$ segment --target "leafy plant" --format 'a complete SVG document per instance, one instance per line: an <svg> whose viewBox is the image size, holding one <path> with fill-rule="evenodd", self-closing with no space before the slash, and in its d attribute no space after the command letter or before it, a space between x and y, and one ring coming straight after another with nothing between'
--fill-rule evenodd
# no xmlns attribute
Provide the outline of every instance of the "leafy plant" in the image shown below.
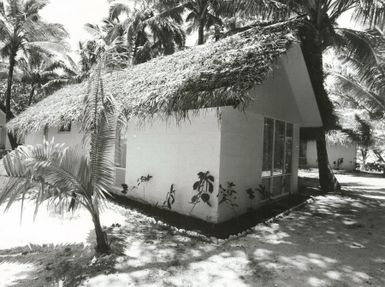
<svg viewBox="0 0 385 287"><path fill-rule="evenodd" d="M262 198L262 200L271 200L272 196L272 193L267 189L266 188L264 185L260 184L259 184L258 188L255 189L261 194Z"/></svg>
<svg viewBox="0 0 385 287"><path fill-rule="evenodd" d="M128 185L126 184L121 184L121 185L123 189L121 192L124 194L126 194L128 190Z"/></svg>
<svg viewBox="0 0 385 287"><path fill-rule="evenodd" d="M198 175L198 181L194 182L193 186L193 190L197 192L191 199L191 203L194 204L193 208L194 208L196 204L197 204L202 201L211 207L212 206L209 200L210 200L210 196L214 190L214 178L208 171L204 172L200 172L196 175Z"/></svg>
<svg viewBox="0 0 385 287"><path fill-rule="evenodd" d="M172 209L172 206L175 202L175 194L176 192L174 184L171 184L169 192L167 193L165 201L163 203L163 207L168 207L166 208Z"/></svg>
<svg viewBox="0 0 385 287"><path fill-rule="evenodd" d="M227 187L225 188L221 185L219 185L219 191L217 197L220 198L219 203L219 205L224 203L228 205L233 208L238 207L238 206L235 202L237 198L236 195L237 191L234 189L235 185L233 182L227 182Z"/></svg>
<svg viewBox="0 0 385 287"><path fill-rule="evenodd" d="M256 199L255 198L255 190L251 189L253 188L249 188L246 190L246 194L247 193L250 200Z"/></svg>
<svg viewBox="0 0 385 287"><path fill-rule="evenodd" d="M106 233L103 229L100 220L100 207L114 181L114 165L110 158L115 145L115 137L120 115L114 98L104 95L101 76L101 63L91 78L89 92L85 98L85 106L82 121L82 130L85 134L85 142L89 148L89 155L85 154L73 148L66 147L62 144L56 144L52 142L44 141L43 145L29 146L21 146L4 157L4 166L9 177L7 184L0 192L0 204L7 202L7 210L17 199L21 199L21 209L27 194L36 202L35 216L42 202L47 201L49 205L65 207L71 201L79 204L70 204L71 209L81 205L88 210L93 220L96 237L96 251L106 254L110 249Z"/></svg>
<svg viewBox="0 0 385 287"><path fill-rule="evenodd" d="M148 182L152 179L150 178L152 178L154 177L149 174L145 176L141 176L141 177L137 179L137 184L138 186L143 183Z"/></svg>

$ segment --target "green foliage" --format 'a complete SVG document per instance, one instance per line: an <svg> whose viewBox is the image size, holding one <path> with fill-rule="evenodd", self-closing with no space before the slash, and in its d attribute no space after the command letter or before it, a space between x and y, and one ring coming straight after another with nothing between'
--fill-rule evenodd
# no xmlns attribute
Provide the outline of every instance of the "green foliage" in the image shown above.
<svg viewBox="0 0 385 287"><path fill-rule="evenodd" d="M149 182L149 181L154 177L149 174L145 176L141 176L141 177L137 179L137 185L139 186L140 184Z"/></svg>
<svg viewBox="0 0 385 287"><path fill-rule="evenodd" d="M176 192L174 184L171 184L169 192L166 194L166 198L164 202L163 203L163 207L167 207L168 209L172 209L172 206L175 202L175 194Z"/></svg>
<svg viewBox="0 0 385 287"><path fill-rule="evenodd" d="M119 123L119 112L114 99L104 94L102 81L100 75L102 67L101 63L91 78L88 95L84 98L85 104L82 121L82 129L85 133L85 144L89 149L89 156L78 150L66 147L62 144L44 141L43 145L29 146L22 146L4 157L4 165L9 178L7 185L0 193L0 204L8 201L7 208L20 198L23 202L26 194L32 194L36 204L35 215L43 200L54 206L68 206L73 209L78 205L84 206L90 213L94 223L97 242L96 249L101 252L108 252L109 248L105 232L102 230L99 217L99 209L103 199L109 194L109 188L113 185L114 173L114 166L110 156L114 150L116 130ZM71 204L74 200L78 204Z"/></svg>
<svg viewBox="0 0 385 287"><path fill-rule="evenodd" d="M175 18L180 17L187 11L186 22L188 23L187 30L187 34L197 30L198 32L198 45L203 44L205 40L204 30L208 31L211 27L215 27L215 30L220 30L223 25L222 16L233 16L235 12L235 7L232 1L199 0L169 0L165 1L159 1L159 5L165 10L165 14Z"/></svg>
<svg viewBox="0 0 385 287"><path fill-rule="evenodd" d="M14 70L17 65L17 58L23 55L25 56L31 53L48 53L51 51L61 52L66 51L66 46L63 41L68 35L63 26L58 24L47 23L42 20L39 13L49 2L42 0L24 0L10 1L0 1L0 56L8 60L8 79L6 94L6 110L7 120L11 119L11 96Z"/></svg>
<svg viewBox="0 0 385 287"><path fill-rule="evenodd" d="M267 200L271 201L272 197L272 193L267 189L266 188L264 185L260 184L259 185L257 189L256 187L256 191L260 193L262 201L263 200Z"/></svg>
<svg viewBox="0 0 385 287"><path fill-rule="evenodd" d="M159 6L152 3L152 1L143 2L139 5L135 4L133 9L128 4L118 1L112 0L107 18L103 20L102 26L90 24L86 24L85 28L95 39L81 44L81 60L83 71L87 72L94 64L96 58L107 50L114 51L113 57L117 60L113 63L121 68L126 67L131 64L137 64L145 62L160 55L168 55L174 53L178 48L182 48L185 44L185 34L180 25L181 20L162 13L158 10Z"/></svg>
<svg viewBox="0 0 385 287"><path fill-rule="evenodd" d="M371 124L357 115L355 115L355 119L358 124L358 125L357 129L342 129L342 132L346 133L351 140L356 143L362 148L368 149L370 147L375 144L374 143L373 130Z"/></svg>
<svg viewBox="0 0 385 287"><path fill-rule="evenodd" d="M255 198L255 193L256 191L254 189L250 188L249 187L246 191L247 194L249 199L252 200Z"/></svg>
<svg viewBox="0 0 385 287"><path fill-rule="evenodd" d="M198 175L198 181L194 182L193 186L193 190L197 192L196 193L192 198L190 203L195 205L192 207L194 208L196 204L197 204L202 201L206 204L211 207L212 206L210 202L210 195L213 193L214 189L214 178L208 171L204 172L200 172L196 175Z"/></svg>
<svg viewBox="0 0 385 287"><path fill-rule="evenodd" d="M237 205L235 202L237 198L236 196L237 192L235 189L235 184L232 182L227 182L227 186L225 187L224 187L221 185L219 185L219 191L217 196L219 199L219 205L224 204L226 204L232 208L238 207L238 203Z"/></svg>

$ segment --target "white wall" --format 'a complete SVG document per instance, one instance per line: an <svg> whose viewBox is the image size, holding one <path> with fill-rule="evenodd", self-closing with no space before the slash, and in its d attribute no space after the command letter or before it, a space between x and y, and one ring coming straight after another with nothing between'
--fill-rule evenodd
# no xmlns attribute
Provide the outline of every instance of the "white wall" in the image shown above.
<svg viewBox="0 0 385 287"><path fill-rule="evenodd" d="M225 204L220 204L219 209L218 222L225 221L236 215L242 214L261 205L261 201L260 194L255 193L256 199L250 200L246 192L248 188L256 189L261 182L261 178L263 154L263 142L264 118L269 117L274 119L286 121L294 124L293 139L293 157L291 191L293 192L297 191L298 158L299 152L299 126L302 121L292 91L291 86L287 78L285 69L279 66L264 84L255 88L250 91L255 100L244 112L230 107L222 108L220 178L220 184L225 187L228 182L232 182L236 185L234 189L237 191L237 198L236 202L239 207L231 208Z"/></svg>
<svg viewBox="0 0 385 287"><path fill-rule="evenodd" d="M168 122L157 119L141 127L132 122L128 127L126 165L126 183L131 187L137 186L137 179L149 174L154 177L149 181L130 191L127 196L154 204L162 205L170 188L171 184L175 184L176 194L176 201L172 207L173 211L193 216L211 222L217 222L217 198L219 174L220 144L220 129L216 109L206 109L197 117L191 116L189 121L181 121L178 126L172 118ZM191 212L193 205L189 203L195 192L192 187L194 182L198 180L197 173L201 171L209 171L215 180L215 189L211 197L212 208L202 202L196 205Z"/></svg>
<svg viewBox="0 0 385 287"><path fill-rule="evenodd" d="M83 135L80 131L79 127L75 124L72 124L71 131L67 132L59 132L59 128L53 127L48 128L48 140L51 141L53 137L55 143L64 143L69 146L83 148L82 139L83 139ZM34 145L43 143L44 133L43 129L39 131L25 136L25 145Z"/></svg>
<svg viewBox="0 0 385 287"><path fill-rule="evenodd" d="M355 144L348 145L327 143L327 149L328 153L329 163L334 168L333 162L338 160L339 158L343 158L343 162L340 166L340 169L345 170L355 170L357 148ZM317 168L318 166L317 154L316 143L315 141L308 141L306 151L306 163L307 161L306 168Z"/></svg>

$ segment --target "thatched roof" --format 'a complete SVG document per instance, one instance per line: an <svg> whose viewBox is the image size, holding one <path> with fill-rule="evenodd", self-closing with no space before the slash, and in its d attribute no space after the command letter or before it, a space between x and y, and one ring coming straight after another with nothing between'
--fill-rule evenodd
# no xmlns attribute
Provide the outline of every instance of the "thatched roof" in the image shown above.
<svg viewBox="0 0 385 287"><path fill-rule="evenodd" d="M276 58L287 51L290 45L295 39L291 29L284 25L275 25L263 28L257 27L221 40L217 42L195 47L181 51L169 56L161 57L125 70L106 74L103 77L105 91L111 94L122 103L129 116L148 117L156 114L167 115L175 115L180 118L189 110L230 105L244 107L250 100L250 96L247 92L251 87L262 83L273 68ZM30 133L42 129L45 125L52 126L58 126L65 123L78 120L82 113L83 100L87 84L82 84L67 86L28 109L16 118L8 123L8 128L22 134Z"/></svg>

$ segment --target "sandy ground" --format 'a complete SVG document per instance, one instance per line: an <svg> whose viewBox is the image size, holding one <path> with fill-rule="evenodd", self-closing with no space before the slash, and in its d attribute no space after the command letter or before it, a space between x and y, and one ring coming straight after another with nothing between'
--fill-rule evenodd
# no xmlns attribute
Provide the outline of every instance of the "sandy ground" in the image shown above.
<svg viewBox="0 0 385 287"><path fill-rule="evenodd" d="M108 228L115 254L96 258L90 245L93 240L92 223L87 213L81 210L74 214L61 215L42 209L34 224L31 217L32 205L25 214L23 224L19 226L19 208L15 207L0 217L0 286L78 286L80 281L82 286L203 286L207 285L214 286L385 286L385 178L344 175L336 175L345 188L342 195L319 196L306 206L269 225L261 224L249 231L226 240L218 240L167 226L141 214L111 204L102 215L102 221L107 226L118 222L121 226ZM307 173L310 177L316 175Z"/></svg>

